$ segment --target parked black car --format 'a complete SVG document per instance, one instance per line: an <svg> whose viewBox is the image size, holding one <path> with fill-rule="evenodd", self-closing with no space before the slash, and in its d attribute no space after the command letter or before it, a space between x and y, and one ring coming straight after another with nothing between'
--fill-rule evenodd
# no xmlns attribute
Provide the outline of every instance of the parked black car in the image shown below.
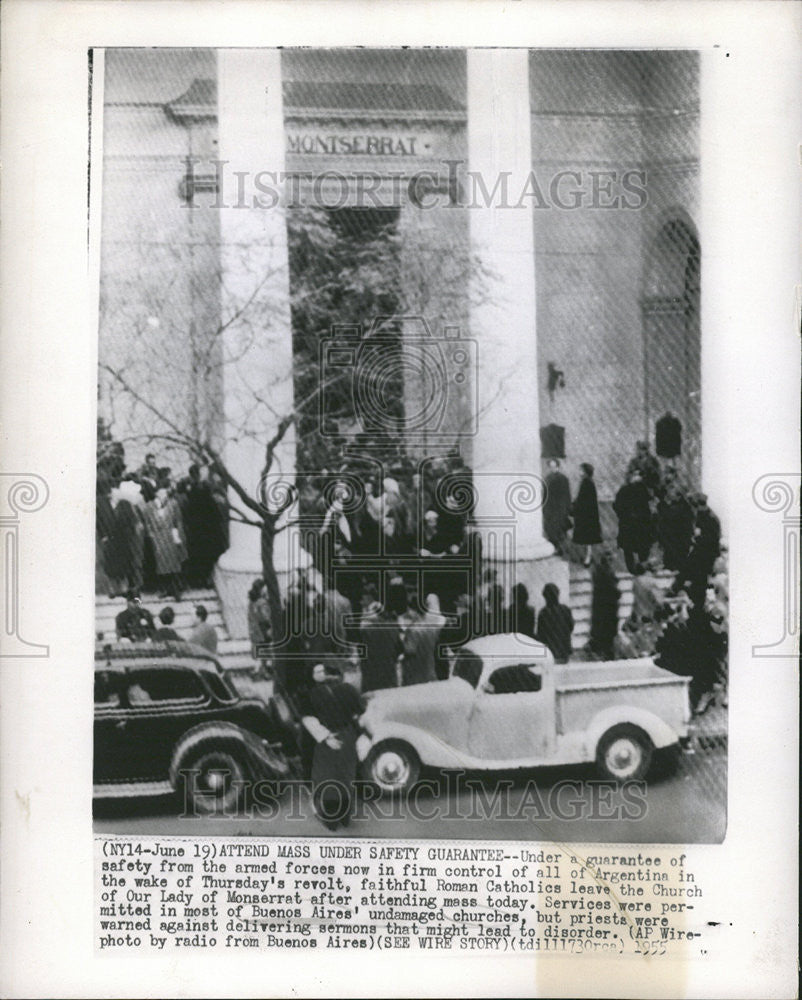
<svg viewBox="0 0 802 1000"><path fill-rule="evenodd" d="M241 697L216 660L188 644L148 645L98 649L95 656L94 793L96 798L168 794L175 791L184 796L186 808L203 814L230 813L243 804L248 786L259 780L276 781L294 776L293 758L296 752L295 732L271 702Z"/></svg>

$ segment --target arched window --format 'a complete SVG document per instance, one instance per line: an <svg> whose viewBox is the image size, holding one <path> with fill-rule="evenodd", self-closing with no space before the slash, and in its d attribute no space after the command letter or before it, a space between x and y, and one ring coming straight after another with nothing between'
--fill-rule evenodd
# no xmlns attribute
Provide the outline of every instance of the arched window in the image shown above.
<svg viewBox="0 0 802 1000"><path fill-rule="evenodd" d="M663 224L650 248L646 278L646 295L643 301L643 316L646 404L648 422L653 434L656 422L667 412L680 419L682 429L682 451L677 463L690 485L699 486L701 473L701 350L700 327L700 244L691 224L679 218L672 218Z"/></svg>

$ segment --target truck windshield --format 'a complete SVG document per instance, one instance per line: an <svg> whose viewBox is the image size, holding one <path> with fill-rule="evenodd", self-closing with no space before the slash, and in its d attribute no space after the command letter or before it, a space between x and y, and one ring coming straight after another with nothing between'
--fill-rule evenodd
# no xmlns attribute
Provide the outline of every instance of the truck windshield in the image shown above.
<svg viewBox="0 0 802 1000"><path fill-rule="evenodd" d="M466 649L461 649L457 653L452 676L461 678L466 681L475 689L477 686L483 670L483 660L475 653Z"/></svg>

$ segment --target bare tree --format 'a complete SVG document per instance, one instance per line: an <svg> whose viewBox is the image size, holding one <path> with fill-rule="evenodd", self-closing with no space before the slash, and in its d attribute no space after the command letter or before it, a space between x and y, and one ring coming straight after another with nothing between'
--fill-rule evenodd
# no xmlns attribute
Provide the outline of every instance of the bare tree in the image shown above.
<svg viewBox="0 0 802 1000"><path fill-rule="evenodd" d="M274 562L275 535L294 523L285 516L298 497L293 489L280 498L250 492L225 463L220 392L226 367L238 363L271 322L270 303L260 293L275 274L250 273L251 295L226 296L218 245L207 239L200 244L159 247L159 265L146 281L122 260L119 267L105 268L101 294L101 410L118 441L165 445L214 470L227 486L230 519L259 528L262 567L276 633L281 614L281 597ZM430 232L401 232L392 218L343 215L314 208L297 208L287 212L293 351L294 403L283 412L273 407L270 384L251 390L251 398L241 401L239 425L224 427L225 438L258 440L262 456L261 481L273 472L278 450L293 427L301 472L338 467L342 443L320 434L321 399L335 416L349 408L349 372L320 370L320 342L338 327L363 324L378 315L423 315L437 327L446 319L465 324L471 296L489 296L492 274L468 248L467 237L444 248ZM253 269L247 247L241 247L241 265L246 274ZM204 272L198 273L198 257L203 257ZM129 419L120 419L120 409L126 409Z"/></svg>

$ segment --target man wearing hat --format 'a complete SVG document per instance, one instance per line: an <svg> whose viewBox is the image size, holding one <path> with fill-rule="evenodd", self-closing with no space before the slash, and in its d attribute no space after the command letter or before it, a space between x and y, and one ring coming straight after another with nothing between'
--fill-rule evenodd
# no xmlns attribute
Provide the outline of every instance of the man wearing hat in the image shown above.
<svg viewBox="0 0 802 1000"><path fill-rule="evenodd" d="M143 641L149 639L155 631L153 618L150 612L141 605L139 593L135 590L128 590L125 595L127 604L126 609L120 612L115 619L117 636L118 640L126 639L132 642Z"/></svg>
<svg viewBox="0 0 802 1000"><path fill-rule="evenodd" d="M634 471L639 474L650 495L654 496L659 489L661 480L660 465L656 456L652 454L647 440L641 440L636 442L636 455L630 460L627 470L627 475Z"/></svg>

